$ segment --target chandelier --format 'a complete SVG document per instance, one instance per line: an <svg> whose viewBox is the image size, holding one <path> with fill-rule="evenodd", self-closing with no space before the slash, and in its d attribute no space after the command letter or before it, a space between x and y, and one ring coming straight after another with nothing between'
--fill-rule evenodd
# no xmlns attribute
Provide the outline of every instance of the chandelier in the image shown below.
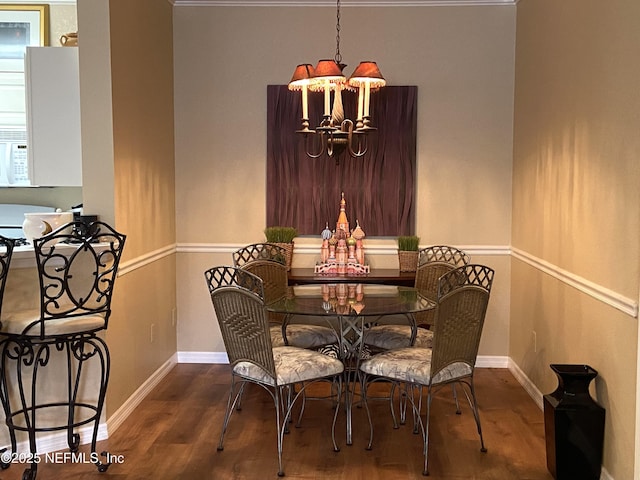
<svg viewBox="0 0 640 480"><path fill-rule="evenodd" d="M348 80L342 72L346 65L342 63L342 57L340 53L340 0L337 0L336 51L334 59L321 59L315 68L310 64L301 64L297 66L288 87L290 91L302 91L302 129L295 131L305 136L305 151L310 158L318 158L326 152L329 157L336 157L346 150L353 157L361 157L367 152L366 135L377 129L371 125L370 97L371 93L386 85L386 81L382 76L375 61L361 61ZM309 129L308 92L320 92L324 94L324 110L322 122L313 129ZM342 97L343 90L358 91L358 104L356 121L345 118ZM330 99L333 91L333 103ZM319 140L309 141L315 137Z"/></svg>

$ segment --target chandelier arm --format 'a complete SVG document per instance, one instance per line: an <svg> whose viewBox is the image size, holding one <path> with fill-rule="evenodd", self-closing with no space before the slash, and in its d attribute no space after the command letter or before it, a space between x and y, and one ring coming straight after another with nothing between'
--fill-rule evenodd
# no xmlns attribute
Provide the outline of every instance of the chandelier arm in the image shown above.
<svg viewBox="0 0 640 480"><path fill-rule="evenodd" d="M359 138L358 140L358 150L354 152L353 145L353 132L354 126L353 122L349 119L345 119L342 124L342 130L348 132L347 143L348 152L352 157L357 158L364 156L367 151L367 147L365 142L365 149L361 149L362 145Z"/></svg>
<svg viewBox="0 0 640 480"><path fill-rule="evenodd" d="M363 156L367 153L368 149L368 145L366 137L363 139L361 139L361 135L358 135L358 148L357 152L353 150L351 140L349 143L349 151L350 155L356 158L362 157ZM364 148L362 148L363 146L364 144Z"/></svg>
<svg viewBox="0 0 640 480"><path fill-rule="evenodd" d="M333 133L332 131L328 133L328 137L326 142L327 146L327 153L329 157L332 157L334 152L334 140ZM323 144L325 143L324 141Z"/></svg>
<svg viewBox="0 0 640 480"><path fill-rule="evenodd" d="M321 133L314 132L312 136L319 135L321 139L320 144L320 149L318 153L312 153L309 151L310 137L308 134L305 134L305 152L308 157L313 158L318 158L324 154L325 148L325 143L322 137L325 136Z"/></svg>

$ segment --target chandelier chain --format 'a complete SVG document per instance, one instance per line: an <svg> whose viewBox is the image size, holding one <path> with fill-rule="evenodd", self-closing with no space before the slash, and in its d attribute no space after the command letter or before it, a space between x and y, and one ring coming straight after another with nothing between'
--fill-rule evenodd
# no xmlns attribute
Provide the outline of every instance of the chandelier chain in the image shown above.
<svg viewBox="0 0 640 480"><path fill-rule="evenodd" d="M337 0L337 12L336 17L337 21L336 26L336 51L334 59L337 64L342 64L342 57L340 51L340 0Z"/></svg>

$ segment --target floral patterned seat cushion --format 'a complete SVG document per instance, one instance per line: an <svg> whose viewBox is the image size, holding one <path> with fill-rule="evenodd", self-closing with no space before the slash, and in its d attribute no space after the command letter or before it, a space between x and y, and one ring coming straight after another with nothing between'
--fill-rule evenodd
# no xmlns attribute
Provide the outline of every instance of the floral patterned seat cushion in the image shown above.
<svg viewBox="0 0 640 480"><path fill-rule="evenodd" d="M302 348L317 348L337 341L337 334L332 328L323 326L304 324L289 324L287 327L287 340L290 346L294 346ZM273 347L280 346L286 346L282 334L282 327L278 325L270 328L271 339Z"/></svg>
<svg viewBox="0 0 640 480"><path fill-rule="evenodd" d="M409 347L412 330L409 325L401 325L390 324L386 325L380 325L369 328L365 333L364 340L365 344L379 349L388 350ZM423 328L417 328L417 335L413 347L418 348L431 348L433 341L433 331Z"/></svg>
<svg viewBox="0 0 640 480"><path fill-rule="evenodd" d="M344 371L344 364L339 360L312 350L289 346L273 347L273 351L277 380L277 386L287 385L312 380L317 378L334 376L340 374ZM240 361L233 367L233 371L236 375L276 387L273 378L260 367L248 361Z"/></svg>
<svg viewBox="0 0 640 480"><path fill-rule="evenodd" d="M400 381L428 385L431 381L434 385L454 379L471 375L473 371L471 366L463 362L457 362L449 365L439 373L431 380L431 363L432 349L409 347L380 353L361 363L360 369L367 374L385 377Z"/></svg>

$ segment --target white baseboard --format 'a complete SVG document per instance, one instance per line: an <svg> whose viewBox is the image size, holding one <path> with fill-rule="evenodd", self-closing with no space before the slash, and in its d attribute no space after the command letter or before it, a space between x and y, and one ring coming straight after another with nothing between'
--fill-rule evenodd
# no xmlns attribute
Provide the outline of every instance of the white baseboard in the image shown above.
<svg viewBox="0 0 640 480"><path fill-rule="evenodd" d="M476 367L481 368L508 368L509 357L504 356L478 356L476 362Z"/></svg>
<svg viewBox="0 0 640 480"><path fill-rule="evenodd" d="M177 353L178 363L191 363L214 364L228 364L229 362L226 352L198 352L185 351Z"/></svg>
<svg viewBox="0 0 640 480"><path fill-rule="evenodd" d="M42 455L53 452L63 450L68 450L67 435L65 431L45 435L41 435L36 438L36 444L37 452ZM75 433L80 434L80 443L84 445L92 442L91 441L93 430L92 426L89 425L76 429ZM109 437L106 423L100 423L98 429L97 441L105 440ZM17 443L17 451L12 453L26 453L30 451L29 442L27 440ZM11 451L10 445L6 445L7 450Z"/></svg>
<svg viewBox="0 0 640 480"><path fill-rule="evenodd" d="M508 362L508 367L507 367L521 385L527 392L536 403L541 410L543 410L543 394L539 390L514 361L509 357Z"/></svg>
<svg viewBox="0 0 640 480"><path fill-rule="evenodd" d="M113 415L111 415L107 421L108 432L114 433L142 401L153 389L169 372L173 368L177 362L177 354L174 354L141 385Z"/></svg>
<svg viewBox="0 0 640 480"><path fill-rule="evenodd" d="M600 480L614 480L614 479L604 467L602 467L601 475Z"/></svg>

